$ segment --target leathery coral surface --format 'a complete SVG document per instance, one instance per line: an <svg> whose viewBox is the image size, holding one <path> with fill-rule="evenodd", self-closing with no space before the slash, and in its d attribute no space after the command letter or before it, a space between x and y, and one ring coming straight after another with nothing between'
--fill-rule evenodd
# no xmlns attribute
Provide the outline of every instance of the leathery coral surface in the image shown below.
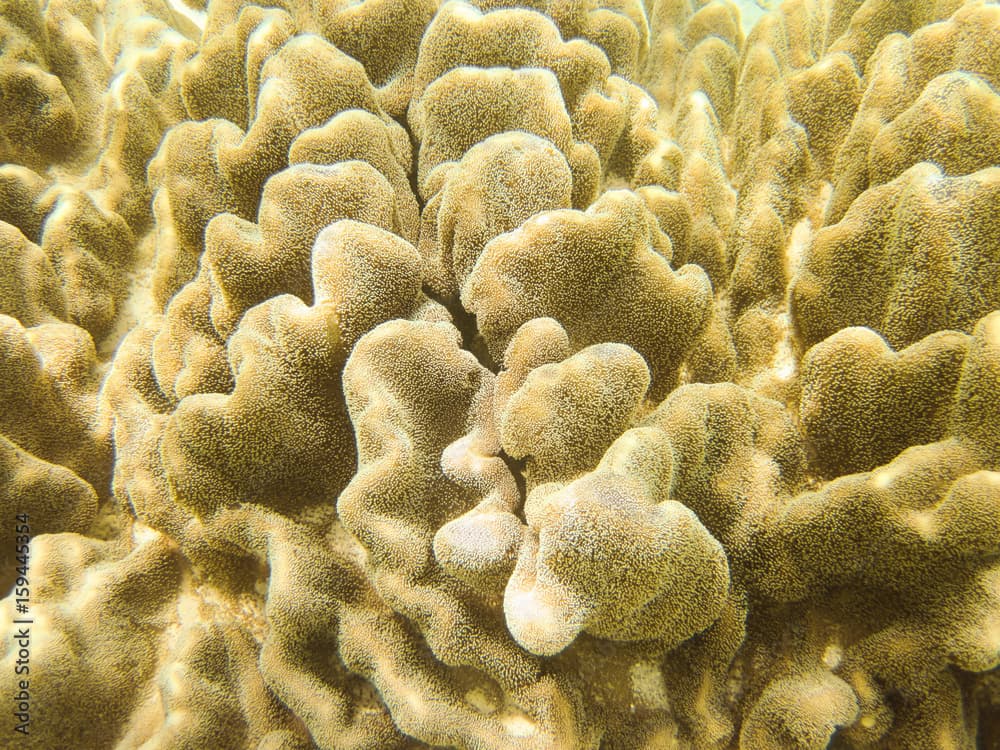
<svg viewBox="0 0 1000 750"><path fill-rule="evenodd" d="M740 5L718 0L0 0L0 596L0 747L48 750L822 750L989 750L1000 746L1000 4L983 0L804 0Z"/></svg>

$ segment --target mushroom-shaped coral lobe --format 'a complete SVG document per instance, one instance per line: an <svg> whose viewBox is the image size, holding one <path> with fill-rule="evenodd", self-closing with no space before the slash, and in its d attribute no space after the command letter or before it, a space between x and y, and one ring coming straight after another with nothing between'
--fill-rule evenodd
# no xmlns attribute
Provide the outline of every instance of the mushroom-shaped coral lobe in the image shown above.
<svg viewBox="0 0 1000 750"><path fill-rule="evenodd" d="M7 705L0 747L94 750L970 750L1000 746L1000 1L981 0L0 0L0 692Z"/></svg>

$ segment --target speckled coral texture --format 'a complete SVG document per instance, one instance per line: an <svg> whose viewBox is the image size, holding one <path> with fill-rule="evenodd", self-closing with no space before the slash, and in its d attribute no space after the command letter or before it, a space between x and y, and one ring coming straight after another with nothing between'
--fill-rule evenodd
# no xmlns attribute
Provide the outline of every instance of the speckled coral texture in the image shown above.
<svg viewBox="0 0 1000 750"><path fill-rule="evenodd" d="M0 594L0 747L69 750L990 750L1000 743L1000 4L983 0L796 0L752 4L720 0L360 0L46 0L0 0ZM18 617L30 616L30 672L19 672ZM8 709L28 679L30 731Z"/></svg>

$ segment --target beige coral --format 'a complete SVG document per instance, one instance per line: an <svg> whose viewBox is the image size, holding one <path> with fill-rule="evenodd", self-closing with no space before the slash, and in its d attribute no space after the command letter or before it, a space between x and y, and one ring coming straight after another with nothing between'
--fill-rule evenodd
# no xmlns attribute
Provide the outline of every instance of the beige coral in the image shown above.
<svg viewBox="0 0 1000 750"><path fill-rule="evenodd" d="M692 339L706 324L711 303L711 286L701 269L689 264L674 272L663 254L669 253L669 243L642 202L628 192L608 192L585 212L563 210L542 213L530 219L514 232L500 236L487 245L462 291L462 301L477 317L477 325L494 353L504 348L519 325L534 317L551 316L564 325L574 346L617 340L630 345L649 361L655 394L663 395L676 381L677 369Z"/></svg>
<svg viewBox="0 0 1000 750"><path fill-rule="evenodd" d="M406 750L431 747L595 750L991 747L999 743L1000 263L997 224L1000 11L989 0L794 0L750 6L741 0L474 1L392 0L256 3L252 0L11 0L0 7L0 418L0 511L27 521L0 529L0 582L28 586L31 623L31 747ZM22 595L4 588L0 690L16 694L14 610Z"/></svg>
<svg viewBox="0 0 1000 750"><path fill-rule="evenodd" d="M946 177L934 163L920 162L889 183L863 193L838 223L826 227L818 233L791 283L791 308L803 341L810 346L844 327L865 325L879 332L894 346L906 346L937 330L957 329L969 332L978 319L1000 305L996 258L998 244L991 216L1000 174L995 166L966 176Z"/></svg>
<svg viewBox="0 0 1000 750"><path fill-rule="evenodd" d="M664 498L663 473L671 468L655 450L660 436L639 430L625 433L609 450L595 472L564 486L547 484L534 490L526 499L525 514L531 529L505 593L504 610L508 626L518 642L533 652L548 655L561 651L583 630L602 637L623 640L661 639L673 646L706 628L719 616L730 580L724 551L689 508Z"/></svg>

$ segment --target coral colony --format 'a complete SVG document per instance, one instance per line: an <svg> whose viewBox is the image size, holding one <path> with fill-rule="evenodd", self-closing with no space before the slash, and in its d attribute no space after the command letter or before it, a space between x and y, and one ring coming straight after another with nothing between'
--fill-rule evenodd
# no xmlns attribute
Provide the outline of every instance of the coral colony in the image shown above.
<svg viewBox="0 0 1000 750"><path fill-rule="evenodd" d="M431 0L190 0L2 0L0 10L0 629L0 747L48 750L970 750L1000 746L1000 3L978 0L792 0L741 9L730 0L525 0L533 5Z"/></svg>

